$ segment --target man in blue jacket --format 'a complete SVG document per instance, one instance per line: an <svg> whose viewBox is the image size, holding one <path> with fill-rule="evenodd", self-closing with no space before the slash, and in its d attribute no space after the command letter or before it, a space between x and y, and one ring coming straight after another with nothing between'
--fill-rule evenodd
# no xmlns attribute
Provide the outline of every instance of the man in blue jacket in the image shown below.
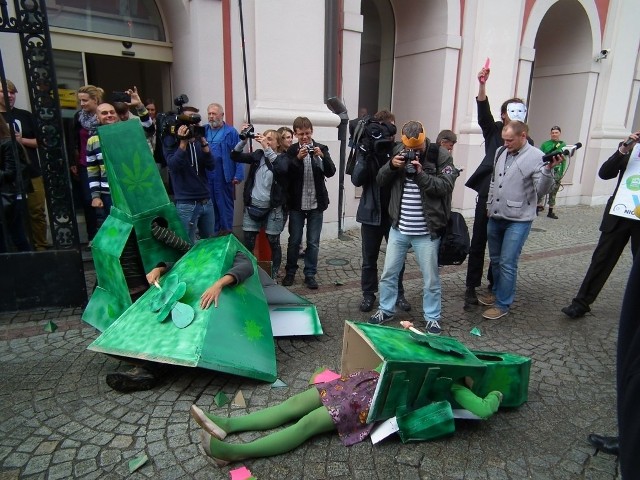
<svg viewBox="0 0 640 480"><path fill-rule="evenodd" d="M209 188L215 214L215 220L214 233L228 233L232 231L233 226L235 191L235 186L244 180L244 166L231 160L231 152L239 141L238 131L232 126L228 125L224 122L224 110L221 104L211 103L207 108L208 123L205 127L205 137L210 146L217 168L208 173Z"/></svg>

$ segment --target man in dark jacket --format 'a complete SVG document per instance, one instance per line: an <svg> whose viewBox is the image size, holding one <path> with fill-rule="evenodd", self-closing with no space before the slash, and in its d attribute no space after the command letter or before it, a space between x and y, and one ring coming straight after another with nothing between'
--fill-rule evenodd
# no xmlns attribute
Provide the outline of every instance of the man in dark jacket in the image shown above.
<svg viewBox="0 0 640 480"><path fill-rule="evenodd" d="M599 177L606 180L618 177L616 188L607 203L600 228L601 235L592 256L591 262L578 292L571 304L563 308L562 312L573 319L582 317L590 310L590 306L596 299L630 239L633 257L637 256L640 245L640 221L621 217L610 213L611 208L631 155L632 150L636 142L640 141L640 131L630 135L628 141L621 144L614 154L601 166L598 173Z"/></svg>
<svg viewBox="0 0 640 480"><path fill-rule="evenodd" d="M214 170L214 160L208 143L204 137L196 138L192 135L187 125L180 125L175 136L167 136L163 141L164 153L167 163L173 188L177 211L187 231L192 244L196 242L196 230L198 230L200 238L206 238L214 235L214 212L209 190L208 181L206 172ZM192 111L185 107L183 111L188 114Z"/></svg>
<svg viewBox="0 0 640 480"><path fill-rule="evenodd" d="M406 150L395 156L378 171L377 182L381 189L390 189L389 214L392 222L390 230L383 274L380 283L380 308L368 321L373 324L380 324L393 319L398 292L397 286L399 273L404 263L408 250L412 247L423 275L423 314L427 325L426 332L437 335L442 331L439 324L441 312L441 288L438 267L438 252L441 238L450 216L452 192L459 172L453 164L453 159L446 149L438 146L438 157L434 163L427 154L428 140L421 122L409 121L402 127L402 142Z"/></svg>
<svg viewBox="0 0 640 480"><path fill-rule="evenodd" d="M486 207L491 175L493 171L495 155L498 149L503 145L502 134L502 128L512 120L525 121L526 113L526 106L521 98L512 98L504 102L501 106L501 121L494 121L486 93L486 82L489 78L490 70L484 67L478 74L479 88L477 97L478 123L481 128L485 142L485 156L476 171L470 176L465 185L478 193L472 236L467 264L467 269L465 299L465 306L479 304L475 289L481 285L487 239L487 224L488 220ZM488 275L489 284L493 282L490 268ZM528 137L529 144L533 145L533 141Z"/></svg>
<svg viewBox="0 0 640 480"><path fill-rule="evenodd" d="M306 244L307 248L304 260L304 284L311 289L318 289L316 278L319 244L323 221L323 212L328 208L329 200L325 183L325 179L333 176L337 170L326 146L312 140L313 128L311 121L306 117L297 117L293 123L293 129L298 142L290 147L287 152L289 159L288 179L289 185L288 205L289 209L289 237L287 251L286 274L281 285L288 286L293 284L298 267L297 263L303 230L306 222L307 232Z"/></svg>
<svg viewBox="0 0 640 480"><path fill-rule="evenodd" d="M382 123L389 131L390 136L368 147L374 151L364 151L358 147L357 158L351 178L353 185L362 188L356 219L361 225L362 260L361 277L361 285L363 296L360 306L360 311L367 312L372 310L376 298L375 294L378 290L378 270L377 265L382 239L388 240L391 221L388 210L390 197L389 189L381 189L376 182L376 176L381 167L389 161L394 155L396 148L402 149L402 143L393 142L396 130L395 123L395 117L391 112L384 110L375 114L374 120ZM405 298L403 282L404 265L398 277L398 297L396 305L404 311L409 311L411 306Z"/></svg>

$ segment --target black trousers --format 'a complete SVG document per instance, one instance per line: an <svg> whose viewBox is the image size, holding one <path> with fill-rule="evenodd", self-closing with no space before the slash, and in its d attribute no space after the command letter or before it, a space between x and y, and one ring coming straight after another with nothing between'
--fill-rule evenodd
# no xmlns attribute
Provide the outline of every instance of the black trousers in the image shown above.
<svg viewBox="0 0 640 480"><path fill-rule="evenodd" d="M621 219L617 224L615 229L610 232L602 232L592 256L591 262L578 292L573 301L586 308L594 302L607 280L629 240L631 238L631 248L634 259L640 246L640 221Z"/></svg>
<svg viewBox="0 0 640 480"><path fill-rule="evenodd" d="M475 216L469 253L467 261L467 266L466 287L471 287L475 288L480 287L483 275L484 261L487 242L487 230L488 218L486 208L487 196L478 196L475 211ZM488 268L487 278L490 284L494 283L491 268Z"/></svg>
<svg viewBox="0 0 640 480"><path fill-rule="evenodd" d="M388 217L382 221L380 226L361 224L362 256L361 286L364 297L373 297L378 290L378 270L377 265L382 239L388 240L390 224ZM405 269L404 264L398 278L398 297L404 296L403 276Z"/></svg>

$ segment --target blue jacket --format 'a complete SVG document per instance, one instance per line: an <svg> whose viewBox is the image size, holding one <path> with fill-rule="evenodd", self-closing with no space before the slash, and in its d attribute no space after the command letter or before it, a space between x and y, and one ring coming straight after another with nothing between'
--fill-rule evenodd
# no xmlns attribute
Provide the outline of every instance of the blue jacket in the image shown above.
<svg viewBox="0 0 640 480"><path fill-rule="evenodd" d="M214 131L209 124L205 125L205 135L216 164L216 175L220 175L224 174L224 179L226 183L230 183L235 179L241 182L244 180L244 166L231 160L231 152L239 141L238 131L233 127L223 122L223 126L218 130ZM210 172L210 176L215 173Z"/></svg>

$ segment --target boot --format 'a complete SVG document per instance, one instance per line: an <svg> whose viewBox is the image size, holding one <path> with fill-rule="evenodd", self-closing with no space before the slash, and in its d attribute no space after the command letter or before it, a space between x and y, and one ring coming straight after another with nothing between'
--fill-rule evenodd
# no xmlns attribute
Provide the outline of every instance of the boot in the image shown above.
<svg viewBox="0 0 640 480"><path fill-rule="evenodd" d="M548 211L547 217L554 219L558 219L559 217L553 212L553 208L551 206Z"/></svg>

